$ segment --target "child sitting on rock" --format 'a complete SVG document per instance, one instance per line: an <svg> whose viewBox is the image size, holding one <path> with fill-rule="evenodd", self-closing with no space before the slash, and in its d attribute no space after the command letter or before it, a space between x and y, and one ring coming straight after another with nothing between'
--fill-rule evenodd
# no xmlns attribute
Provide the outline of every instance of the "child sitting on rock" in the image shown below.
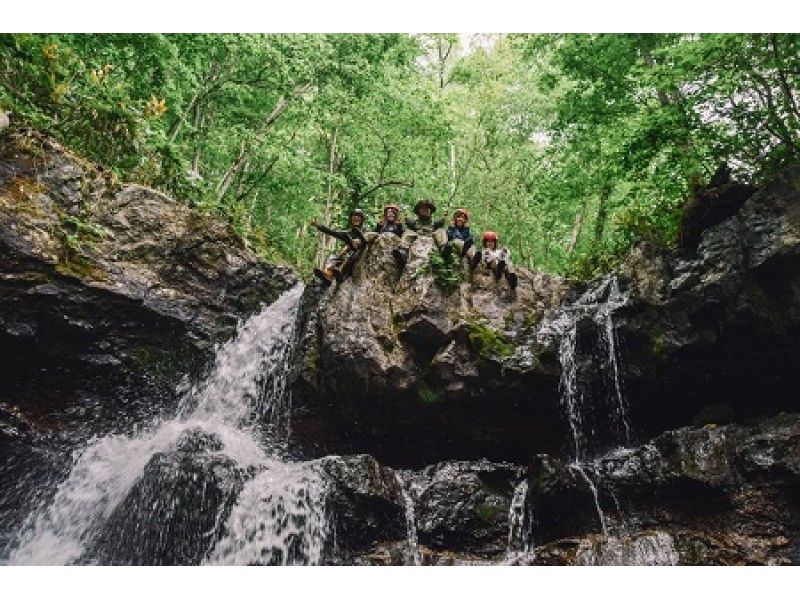
<svg viewBox="0 0 800 598"><path fill-rule="evenodd" d="M467 257L470 263L472 263L476 252L474 245L474 239L468 226L469 217L469 213L465 208L460 208L454 211L453 220L453 224L445 230L440 228L434 232L434 237L442 255L446 260L451 255L454 248L457 250L459 258Z"/></svg>
<svg viewBox="0 0 800 598"><path fill-rule="evenodd" d="M484 231L482 238L483 248L481 252L474 254L471 266L475 269L480 264L482 264L493 272L496 281L500 281L501 275L505 277L511 289L515 289L517 285L518 279L517 275L511 269L510 251L505 247L498 247L498 234L493 231Z"/></svg>

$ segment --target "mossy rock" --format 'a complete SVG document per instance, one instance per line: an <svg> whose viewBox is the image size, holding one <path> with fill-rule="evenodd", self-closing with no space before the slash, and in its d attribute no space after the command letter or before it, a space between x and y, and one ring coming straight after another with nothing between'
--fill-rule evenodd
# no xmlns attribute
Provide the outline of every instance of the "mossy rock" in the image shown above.
<svg viewBox="0 0 800 598"><path fill-rule="evenodd" d="M479 320L469 320L467 323L469 340L474 350L482 357L488 359L506 358L511 356L514 352L514 346L511 340L507 335L500 331L495 330Z"/></svg>
<svg viewBox="0 0 800 598"><path fill-rule="evenodd" d="M420 403L427 405L435 405L440 404L443 400L441 392L424 383L420 385L417 391L417 397Z"/></svg>

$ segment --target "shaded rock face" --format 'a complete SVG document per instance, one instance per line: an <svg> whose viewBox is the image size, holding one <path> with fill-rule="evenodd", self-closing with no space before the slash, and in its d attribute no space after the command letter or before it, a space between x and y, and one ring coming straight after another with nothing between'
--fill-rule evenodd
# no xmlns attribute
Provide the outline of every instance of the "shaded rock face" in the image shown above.
<svg viewBox="0 0 800 598"><path fill-rule="evenodd" d="M458 288L449 295L430 272L429 255L436 250L430 237L420 236L412 245L408 266L399 274L390 253L400 240L384 234L361 257L350 280L307 300L307 325L300 348L295 381L295 449L307 455L365 450L391 465L414 467L441 460L486 458L524 463L535 453L574 454L573 435L564 402L565 356L579 385L582 452L593 454L691 423L725 423L800 408L794 388L800 385L800 230L800 168L790 168L760 191L722 186L716 191L733 196L717 211L693 223L697 240L695 257L681 257L641 243L615 273L585 286L521 269L517 293L480 270L471 276L465 268ZM575 347L567 357L562 349L571 333Z"/></svg>
<svg viewBox="0 0 800 598"><path fill-rule="evenodd" d="M327 457L320 461L320 466L329 482L327 497L327 511L332 514L333 537L328 548L332 562L347 561L355 555L368 551L381 541L394 540L404 543L406 534L405 509L401 481L393 470L380 464L370 455Z"/></svg>
<svg viewBox="0 0 800 598"><path fill-rule="evenodd" d="M467 553L475 557L486 558L496 557L505 553L508 547L509 525L509 513L515 486L523 477L523 467L479 461L475 462L448 462L426 468L414 480L417 529L420 543L430 549L458 553Z"/></svg>
<svg viewBox="0 0 800 598"><path fill-rule="evenodd" d="M449 295L431 273L430 254L437 251L431 236L421 235L412 243L408 264L400 274L391 253L401 241L389 234L380 236L362 255L351 278L318 297L310 289L307 303L308 321L300 347L294 394L293 434L296 447L308 456L336 452L370 452L383 461L400 466L414 466L452 457L476 459L488 454L497 459L518 459L539 443L554 447L561 443L562 422L556 409L558 369L552 368L537 377L508 360L517 340L566 294L570 287L560 278L522 271L516 292L479 269L472 277L466 265L456 269L463 282Z"/></svg>
<svg viewBox="0 0 800 598"><path fill-rule="evenodd" d="M182 375L199 371L213 353L213 346L233 334L237 320L268 304L297 280L289 270L260 262L227 225L214 218L199 213L154 190L134 185L118 185L107 173L73 155L53 141L35 133L6 133L0 139L0 361L0 399L36 416L65 423L113 422L136 417L137 410L152 411L153 405L168 400Z"/></svg>
<svg viewBox="0 0 800 598"><path fill-rule="evenodd" d="M584 465L584 470L596 488L598 508L592 508L592 491L569 464L544 456L537 457L529 469L529 500L537 521L532 530L536 548L522 560L530 564L635 564L636 559L664 564L798 564L800 556L800 471L800 415L781 415L750 426L733 425L669 431L634 449L619 449ZM610 536L601 535L599 520L601 513Z"/></svg>

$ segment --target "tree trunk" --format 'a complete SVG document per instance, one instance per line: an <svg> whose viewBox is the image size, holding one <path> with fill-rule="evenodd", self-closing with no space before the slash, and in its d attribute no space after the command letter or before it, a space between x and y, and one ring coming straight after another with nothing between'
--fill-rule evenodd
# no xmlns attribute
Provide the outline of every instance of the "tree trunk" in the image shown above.
<svg viewBox="0 0 800 598"><path fill-rule="evenodd" d="M237 158L222 178L217 186L217 199L221 200L227 192L234 179L240 172L244 166L249 160L254 150L260 146L264 139L270 128L286 109L289 103L282 95L278 100L274 108L261 125L254 139L248 146L243 139L239 154Z"/></svg>
<svg viewBox="0 0 800 598"><path fill-rule="evenodd" d="M575 219L569 243L568 244L566 250L567 255L570 255L574 250L577 244L585 217L589 201L584 200L581 209L576 214Z"/></svg>
<svg viewBox="0 0 800 598"><path fill-rule="evenodd" d="M597 216L595 221L593 245L596 247L600 245L605 229L607 217L607 203L611 190L610 185L605 185L600 192Z"/></svg>
<svg viewBox="0 0 800 598"><path fill-rule="evenodd" d="M323 222L326 226L330 226L333 200L333 177L336 166L336 154L338 130L335 129L328 143L329 159L329 164L326 202L323 217ZM330 243L334 240L326 235L318 235L317 261L316 261L320 268L324 266L325 259L330 250Z"/></svg>

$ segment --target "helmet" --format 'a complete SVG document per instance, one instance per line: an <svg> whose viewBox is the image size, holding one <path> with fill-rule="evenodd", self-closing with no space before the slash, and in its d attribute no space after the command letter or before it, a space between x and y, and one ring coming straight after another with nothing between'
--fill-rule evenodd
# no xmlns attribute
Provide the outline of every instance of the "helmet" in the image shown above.
<svg viewBox="0 0 800 598"><path fill-rule="evenodd" d="M459 208L454 211L453 217L454 221L460 214L464 216L466 220L469 220L470 216L469 211L463 208Z"/></svg>
<svg viewBox="0 0 800 598"><path fill-rule="evenodd" d="M488 241L493 241L497 244L498 238L497 232L491 231L485 231L482 236L483 244L485 247Z"/></svg>
<svg viewBox="0 0 800 598"><path fill-rule="evenodd" d="M389 204L385 206L383 212L385 216L389 209L391 209L395 210L395 212L399 214L400 210L399 206L395 204Z"/></svg>
<svg viewBox="0 0 800 598"><path fill-rule="evenodd" d="M365 214L363 210L359 208L354 208L356 209L351 210L349 214L350 219L351 218L355 215L358 215L362 217L362 219L365 219Z"/></svg>
<svg viewBox="0 0 800 598"><path fill-rule="evenodd" d="M413 210L415 214L419 215L419 209L424 206L428 206L433 214L436 210L436 207L432 201L427 199L421 199L414 206Z"/></svg>

